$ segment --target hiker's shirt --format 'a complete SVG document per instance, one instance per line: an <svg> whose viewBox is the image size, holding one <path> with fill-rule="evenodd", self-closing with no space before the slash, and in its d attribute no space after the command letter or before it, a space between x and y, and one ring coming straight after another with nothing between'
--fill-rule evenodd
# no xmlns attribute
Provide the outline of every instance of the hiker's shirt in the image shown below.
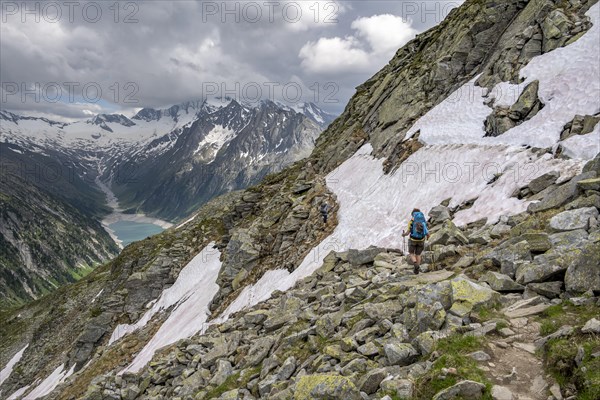
<svg viewBox="0 0 600 400"><path fill-rule="evenodd" d="M428 231L426 227L425 228L425 235L422 239L418 239L414 238L409 234L409 239L414 242L424 242L428 233ZM412 225L414 221L415 220L411 220L409 223L408 228L408 232L411 233L412 231Z"/></svg>

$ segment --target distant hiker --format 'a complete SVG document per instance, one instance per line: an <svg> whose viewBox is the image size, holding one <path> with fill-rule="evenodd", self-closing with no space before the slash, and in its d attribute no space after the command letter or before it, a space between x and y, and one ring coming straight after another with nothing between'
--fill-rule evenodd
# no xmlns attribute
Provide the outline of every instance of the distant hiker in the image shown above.
<svg viewBox="0 0 600 400"><path fill-rule="evenodd" d="M411 260L414 266L414 273L419 274L419 269L422 259L421 255L425 246L425 239L429 238L429 234L425 217L423 213L419 209L415 208L412 212L412 218L408 226L408 231L402 231L402 237L409 235L409 245L408 247Z"/></svg>
<svg viewBox="0 0 600 400"><path fill-rule="evenodd" d="M320 206L319 211L321 214L324 223L327 224L328 217L328 213L330 209L330 207L326 202L322 202Z"/></svg>

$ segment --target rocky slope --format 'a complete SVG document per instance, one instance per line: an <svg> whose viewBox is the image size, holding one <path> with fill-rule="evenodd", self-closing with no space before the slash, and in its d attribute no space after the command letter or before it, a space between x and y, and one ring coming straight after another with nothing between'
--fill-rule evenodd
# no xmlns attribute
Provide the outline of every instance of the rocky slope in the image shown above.
<svg viewBox="0 0 600 400"><path fill-rule="evenodd" d="M599 395L598 355L600 344L594 334L600 332L600 322L594 318L600 310L600 273L600 227L598 223L598 180L597 169L582 174L571 201L545 215L527 213L505 218L491 227L478 223L461 230L450 221L454 211L440 205L432 211L432 251L425 254L428 262L421 270L430 271L415 276L405 258L395 250L376 248L329 253L316 274L301 281L291 291L274 293L269 300L234 315L226 322L211 326L206 332L166 348L142 371L96 379L83 397L90 399L160 399L164 398L191 399L349 399L416 398L421 399L484 398L544 399L569 397L594 398ZM562 388L539 367L538 349L548 361L554 357L566 363L578 363L563 376ZM538 318L548 324L546 311L564 309L582 317L572 324L542 329ZM568 354L552 354L562 339L574 341L582 354L570 360ZM72 393L66 384L63 394L52 397L66 399Z"/></svg>
<svg viewBox="0 0 600 400"><path fill-rule="evenodd" d="M34 397L61 398L350 398L414 397L426 399L477 398L508 390L521 398L548 399L547 384L553 382L553 397L596 396L599 346L586 316L598 314L598 159L586 164L599 150L587 145L598 136L598 124L588 133L578 129L569 139L560 133L599 111L595 64L568 59L597 53L598 5L544 1L491 2L472 0L451 13L443 23L401 48L390 64L360 88L341 116L320 136L310 157L242 192L212 200L193 220L125 249L121 256L79 283L34 304L3 317L1 357L17 361L2 388L7 394L19 390ZM414 278L397 252L403 245L399 234L415 204L429 214L436 229L426 256L430 273ZM440 163L470 163L472 173L457 180L429 174L405 175L428 160ZM486 90L533 77L538 79L537 100L530 101L534 90L521 87L511 102ZM508 107L513 127L497 135L488 135L484 125L490 115L505 116L496 106ZM317 208L324 199L335 205L329 225L321 224ZM479 364L464 353L485 350L492 364ZM537 339L551 377L547 377L534 353ZM534 167L534 172L515 176L514 167ZM457 90L476 90L471 96L456 97ZM571 89L580 96L570 104ZM486 162L494 166L492 173L485 173ZM539 63L552 66L541 73Z"/></svg>
<svg viewBox="0 0 600 400"><path fill-rule="evenodd" d="M22 153L19 149L0 143L1 160L0 193L0 307L14 306L39 297L61 285L74 282L91 271L96 266L115 256L118 251L116 245L98 222L97 217L103 210L104 199L101 193L88 187L66 164L57 164L52 158L29 152Z"/></svg>

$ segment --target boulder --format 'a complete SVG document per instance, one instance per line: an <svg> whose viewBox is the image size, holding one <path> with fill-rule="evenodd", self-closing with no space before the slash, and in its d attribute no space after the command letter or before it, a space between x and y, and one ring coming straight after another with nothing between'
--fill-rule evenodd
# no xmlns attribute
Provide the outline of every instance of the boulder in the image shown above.
<svg viewBox="0 0 600 400"><path fill-rule="evenodd" d="M559 297L561 293L561 289L563 286L563 281L553 281L555 282L532 283L528 284L527 288L538 294L550 299Z"/></svg>
<svg viewBox="0 0 600 400"><path fill-rule="evenodd" d="M294 393L294 400L329 400L334 399L357 400L363 400L359 391L351 379L346 377L335 374L316 374L314 375L306 375L299 378L296 384L296 389Z"/></svg>
<svg viewBox="0 0 600 400"><path fill-rule="evenodd" d="M253 367L259 365L267 356L269 352L275 341L272 337L261 337L255 340L253 344L250 348L244 360L244 367Z"/></svg>
<svg viewBox="0 0 600 400"><path fill-rule="evenodd" d="M451 280L452 294L452 301L453 303L450 312L459 316L463 316L465 310L468 312L482 306L492 306L498 301L500 294L489 288L485 287L473 282L462 276L461 276Z"/></svg>
<svg viewBox="0 0 600 400"><path fill-rule="evenodd" d="M370 247L364 250L360 250L350 249L347 254L347 260L350 264L355 265L360 265L372 263L374 262L375 258L378 254L386 252L386 250L380 248L374 247Z"/></svg>
<svg viewBox="0 0 600 400"><path fill-rule="evenodd" d="M396 394L397 398L404 400L408 400L413 398L414 390L414 383L408 379L403 379L393 378L391 379L387 379L380 383L381 389L387 392L391 392Z"/></svg>
<svg viewBox="0 0 600 400"><path fill-rule="evenodd" d="M560 251L571 248L580 246L582 242L588 238L588 232L583 229L579 229L581 230L576 230L556 233L549 235L549 238L553 248L553 250Z"/></svg>
<svg viewBox="0 0 600 400"><path fill-rule="evenodd" d="M495 265L500 266L500 272L511 277L514 277L518 265L524 262L531 261L532 259L528 242L524 240L514 244L508 243L504 244L494 249L482 258L491 260Z"/></svg>
<svg viewBox="0 0 600 400"><path fill-rule="evenodd" d="M582 180L577 183L578 187L584 191L590 190L599 191L600 191L600 178L590 178L592 179L588 179Z"/></svg>
<svg viewBox="0 0 600 400"><path fill-rule="evenodd" d="M596 319L597 318L593 318L586 322L586 323L581 330L584 333L593 333L600 334L600 320Z"/></svg>
<svg viewBox="0 0 600 400"><path fill-rule="evenodd" d="M588 230L590 218L597 218L599 214L598 210L594 207L586 207L588 208L583 208L565 211L558 214L551 218L549 224L551 229L555 231L569 231L581 229Z"/></svg>
<svg viewBox="0 0 600 400"><path fill-rule="evenodd" d="M595 292L600 292L600 242L592 243L588 242L579 249L575 249L571 253L568 261L569 265L565 275L565 287L568 292L581 293L591 290Z"/></svg>
<svg viewBox="0 0 600 400"><path fill-rule="evenodd" d="M434 224L440 223L451 219L451 216L449 208L442 205L438 205L440 206L433 207L429 212L429 216L431 220L431 223Z"/></svg>
<svg viewBox="0 0 600 400"><path fill-rule="evenodd" d="M418 353L413 346L407 343L403 343L396 340L394 340L384 344L384 352L390 365L397 365L404 366L409 365L415 361L418 355Z"/></svg>
<svg viewBox="0 0 600 400"><path fill-rule="evenodd" d="M551 171L540 176L534 179L529 183L529 187L532 193L536 194L540 192L555 183L559 176L560 176L559 172L555 171Z"/></svg>
<svg viewBox="0 0 600 400"><path fill-rule="evenodd" d="M431 235L429 242L431 246L438 244L443 245L448 245L452 244L459 245L464 245L469 242L467 237L463 233L452 221L448 220L449 221L445 221L441 228L436 232Z"/></svg>
<svg viewBox="0 0 600 400"><path fill-rule="evenodd" d="M503 310L504 315L510 319L519 318L527 316L539 314L549 307L550 307L550 304L544 303L544 301L541 297L537 296L529 299L521 300L511 305Z"/></svg>
<svg viewBox="0 0 600 400"><path fill-rule="evenodd" d="M550 240L549 235L544 233L527 232L529 233L525 233L520 237L527 242L530 251L536 253L541 253L545 252L551 248L552 244Z"/></svg>
<svg viewBox="0 0 600 400"><path fill-rule="evenodd" d="M436 394L433 398L433 400L451 400L455 399L470 400L474 400L481 399L483 395L485 389L485 385L478 382L467 380L463 380L452 386Z"/></svg>
<svg viewBox="0 0 600 400"><path fill-rule="evenodd" d="M513 394L509 388L503 386L495 385L493 385L491 391L491 395L493 400L514 400L515 398Z"/></svg>
<svg viewBox="0 0 600 400"><path fill-rule="evenodd" d="M579 181L596 177L596 171L591 171L589 172L585 172L573 178L568 182L556 188L556 190L552 191L551 195L545 196L541 201L534 203L530 203L527 209L528 211L533 213L559 207L571 201L577 197L579 190L576 183Z"/></svg>
<svg viewBox="0 0 600 400"><path fill-rule="evenodd" d="M381 382L388 376L388 372L383 368L379 368L370 371L360 380L358 385L361 392L363 392L369 395L373 394L378 391Z"/></svg>
<svg viewBox="0 0 600 400"><path fill-rule="evenodd" d="M512 280L509 276L500 273L489 271L481 279L482 281L487 282L492 289L499 292L522 292L525 288L521 285Z"/></svg>
<svg viewBox="0 0 600 400"><path fill-rule="evenodd" d="M561 275L567 270L567 267L559 264L549 263L532 263L528 262L519 265L516 272L516 281L521 284L544 282Z"/></svg>

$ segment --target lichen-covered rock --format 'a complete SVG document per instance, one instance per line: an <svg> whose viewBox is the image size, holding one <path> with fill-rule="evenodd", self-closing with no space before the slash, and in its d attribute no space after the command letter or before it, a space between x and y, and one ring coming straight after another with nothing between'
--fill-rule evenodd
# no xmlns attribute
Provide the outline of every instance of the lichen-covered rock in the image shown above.
<svg viewBox="0 0 600 400"><path fill-rule="evenodd" d="M550 223L549 224L552 229L556 231L568 231L582 229L588 229L590 220L592 218L597 218L599 214L598 210L594 207L586 207L588 208L583 208L565 211L556 215L550 219Z"/></svg>
<svg viewBox="0 0 600 400"><path fill-rule="evenodd" d="M388 342L384 344L384 352L390 365L398 365L403 366L408 365L415 361L418 353L413 346L407 343L403 343L396 340Z"/></svg>
<svg viewBox="0 0 600 400"><path fill-rule="evenodd" d="M570 292L581 293L591 290L595 292L600 292L600 242L588 243L582 246L582 248L572 250L569 265L565 275L565 289Z"/></svg>
<svg viewBox="0 0 600 400"><path fill-rule="evenodd" d="M453 305L449 312L452 312L453 308L461 306L472 310L482 306L492 306L498 301L500 294L489 288L482 286L463 277L457 277L451 281Z"/></svg>
<svg viewBox="0 0 600 400"><path fill-rule="evenodd" d="M529 183L529 187L532 193L536 194L540 192L556 182L556 181L560 175L557 171L551 171L540 176L534 179Z"/></svg>
<svg viewBox="0 0 600 400"><path fill-rule="evenodd" d="M500 273L489 271L480 279L483 281L488 283L493 290L500 292L522 292L525 288L521 285L512 280L509 276Z"/></svg>
<svg viewBox="0 0 600 400"><path fill-rule="evenodd" d="M431 246L438 244L443 245L448 245L452 244L459 245L466 245L469 241L468 239L463 233L452 221L449 220L444 222L442 226L438 231L431 235L429 242Z"/></svg>
<svg viewBox="0 0 600 400"><path fill-rule="evenodd" d="M314 375L308 375L300 377L296 385L294 393L294 400L358 400L362 400L359 391L350 378L342 376L330 374L318 374Z"/></svg>

